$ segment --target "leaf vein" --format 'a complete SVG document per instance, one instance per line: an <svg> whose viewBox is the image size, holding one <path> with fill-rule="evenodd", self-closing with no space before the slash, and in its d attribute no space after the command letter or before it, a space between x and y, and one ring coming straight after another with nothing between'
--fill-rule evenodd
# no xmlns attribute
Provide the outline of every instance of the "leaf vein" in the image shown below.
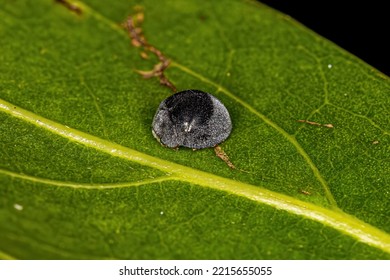
<svg viewBox="0 0 390 280"><path fill-rule="evenodd" d="M329 103L329 105L337 109L345 112L351 115L356 117L361 118L367 121L373 126L383 132L383 134L388 135L390 135L390 131L387 130L381 127L376 123L372 120L366 116L359 114L347 109L341 107L332 103Z"/></svg>
<svg viewBox="0 0 390 280"><path fill-rule="evenodd" d="M8 170L0 169L0 173L17 179L26 180L37 183L56 186L73 188L76 189L109 189L129 187L133 187L145 185L154 183L158 183L166 181L174 180L177 178L171 175L147 179L142 180L133 182L111 183L90 184L84 183L73 182L61 181L50 179L33 176L24 174L19 174Z"/></svg>
<svg viewBox="0 0 390 280"><path fill-rule="evenodd" d="M83 76L80 76L80 82L82 86L84 86L88 93L91 97L93 101L93 103L100 119L100 120L102 127L104 136L108 139L110 139L109 138L105 123L105 119L104 117L101 109L98 102L98 99L91 89L89 85L85 82L85 80Z"/></svg>

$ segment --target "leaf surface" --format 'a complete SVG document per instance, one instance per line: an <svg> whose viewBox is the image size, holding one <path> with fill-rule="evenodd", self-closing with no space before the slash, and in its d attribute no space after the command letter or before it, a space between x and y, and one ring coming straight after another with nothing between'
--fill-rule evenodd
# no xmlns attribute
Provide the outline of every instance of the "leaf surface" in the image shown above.
<svg viewBox="0 0 390 280"><path fill-rule="evenodd" d="M49 0L32 1L20 0L11 2L1 0L0 14L0 54L0 258L82 259L86 258L119 259L390 259L389 180L389 79L361 61L283 15L253 1L165 1L157 6L155 1L93 1L75 2L77 9ZM154 79L143 79L137 71L149 71L159 62L152 52L145 59L140 56L142 49L132 46L127 32L121 25L129 15L142 12L145 17L141 28L146 39L172 61L164 74L180 90L195 88L209 92L221 100L229 110L233 123L233 133L221 146L238 169L231 169L209 149L194 151L187 149L174 150L162 147L151 135L151 122L159 103L173 93Z"/></svg>

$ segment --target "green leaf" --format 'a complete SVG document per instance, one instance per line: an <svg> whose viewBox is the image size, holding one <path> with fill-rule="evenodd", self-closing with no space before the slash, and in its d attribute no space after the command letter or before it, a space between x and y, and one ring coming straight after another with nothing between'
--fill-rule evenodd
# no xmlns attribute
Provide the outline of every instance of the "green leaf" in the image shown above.
<svg viewBox="0 0 390 280"><path fill-rule="evenodd" d="M0 257L24 259L383 259L390 259L389 124L389 78L289 18L254 1L159 1L101 1L93 0L71 3L60 1L0 0L0 206ZM138 10L145 14L142 29L145 39L172 61L164 74L180 90L194 88L212 93L227 106L233 121L233 133L221 146L237 169L231 169L209 149L194 151L187 149L172 150L161 146L151 135L151 122L159 103L173 92L159 83L158 79L143 79L137 70L150 71L159 61L151 51L146 59L141 58L142 48L134 47L121 23Z"/></svg>

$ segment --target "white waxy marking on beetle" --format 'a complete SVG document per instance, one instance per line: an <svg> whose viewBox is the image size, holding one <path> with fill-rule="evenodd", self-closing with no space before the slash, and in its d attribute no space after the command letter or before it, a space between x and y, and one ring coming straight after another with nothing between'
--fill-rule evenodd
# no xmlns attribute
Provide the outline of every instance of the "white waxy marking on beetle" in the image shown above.
<svg viewBox="0 0 390 280"><path fill-rule="evenodd" d="M188 125L188 122L186 122L184 123L185 127L185 132L190 132L195 123L195 119L193 119Z"/></svg>
<svg viewBox="0 0 390 280"><path fill-rule="evenodd" d="M226 139L230 135L232 127L230 116L225 106L216 98L210 94L197 90L186 90L175 94L162 101L154 117L152 125L152 132L154 137L162 144L168 147L175 148L182 146L195 149L214 147Z"/></svg>

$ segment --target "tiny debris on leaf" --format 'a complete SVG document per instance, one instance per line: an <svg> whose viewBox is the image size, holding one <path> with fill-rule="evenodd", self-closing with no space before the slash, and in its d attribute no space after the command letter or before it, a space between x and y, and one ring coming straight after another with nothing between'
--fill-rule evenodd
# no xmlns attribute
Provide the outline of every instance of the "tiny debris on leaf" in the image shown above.
<svg viewBox="0 0 390 280"><path fill-rule="evenodd" d="M309 124L309 125L320 126L330 128L334 128L334 125L332 124L323 124L312 121L306 120L297 120L297 122Z"/></svg>
<svg viewBox="0 0 390 280"><path fill-rule="evenodd" d="M78 6L74 4L67 0L56 0L54 1L62 5L68 9L69 10L77 14L77 15L81 15L83 13L82 9Z"/></svg>
<svg viewBox="0 0 390 280"><path fill-rule="evenodd" d="M237 169L236 168L230 160L227 154L223 151L221 147L217 145L214 149L216 155L227 164L230 168L235 169Z"/></svg>
<svg viewBox="0 0 390 280"><path fill-rule="evenodd" d="M300 190L301 193L307 195L311 195L311 192L304 190Z"/></svg>
<svg viewBox="0 0 390 280"><path fill-rule="evenodd" d="M23 210L23 206L19 204L14 203L16 204L13 205L16 210L21 211Z"/></svg>
<svg viewBox="0 0 390 280"><path fill-rule="evenodd" d="M145 52L141 52L140 55L143 59L148 59L149 57L147 53Z"/></svg>
<svg viewBox="0 0 390 280"><path fill-rule="evenodd" d="M331 124L325 124L322 126L329 128L333 128L335 127Z"/></svg>
<svg viewBox="0 0 390 280"><path fill-rule="evenodd" d="M123 25L127 30L133 46L138 48L141 47L144 49L140 52L140 56L145 59L149 58L148 57L148 53L152 53L158 58L159 62L154 66L153 70L147 71L136 71L139 73L145 78L157 77L159 80L161 85L165 86L169 88L174 92L177 91L175 86L169 80L164 73L165 69L170 65L170 61L160 50L148 43L143 33L141 26L144 20L144 14L141 9L137 9L138 11L135 15L129 16Z"/></svg>

